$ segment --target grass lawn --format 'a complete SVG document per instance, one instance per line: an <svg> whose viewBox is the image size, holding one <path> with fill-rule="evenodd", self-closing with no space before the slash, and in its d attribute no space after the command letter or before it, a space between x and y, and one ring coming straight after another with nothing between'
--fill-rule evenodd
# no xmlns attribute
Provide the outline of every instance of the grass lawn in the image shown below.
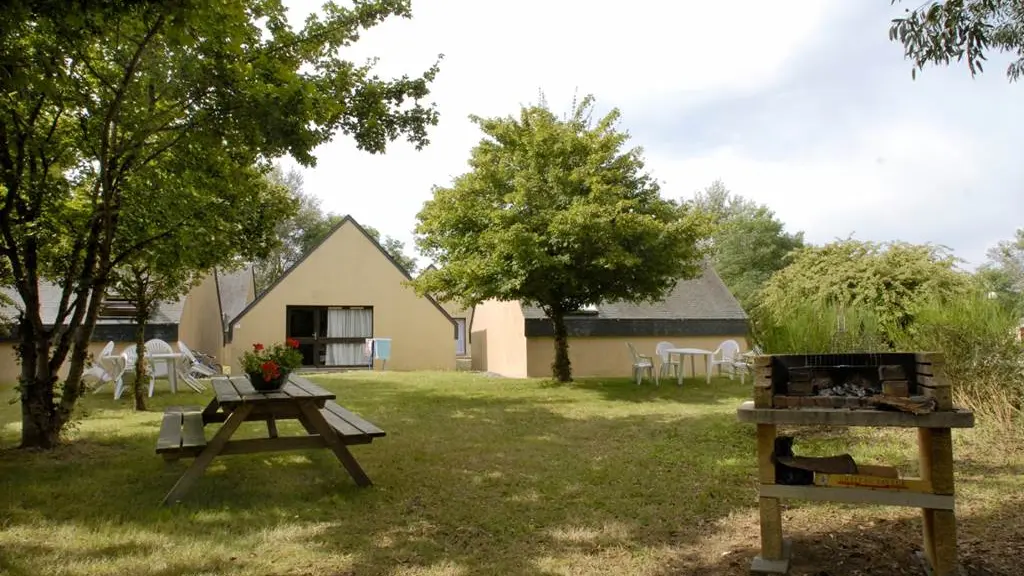
<svg viewBox="0 0 1024 576"><path fill-rule="evenodd" d="M376 486L359 490L327 450L218 458L179 506L162 509L158 503L191 461L166 464L154 451L163 405L206 403L193 393L157 394L148 413L136 414L106 393L85 398L85 413L66 446L48 454L16 451L19 406L0 406L0 575L165 575L204 574L372 576L555 575L586 574L665 576L676 574L745 574L758 542L753 426L737 424L734 411L750 389L728 380L638 387L627 381L582 381L565 387L535 380L510 380L465 373L377 373L324 376L314 380L338 394L338 402L387 430L388 437L352 449ZM961 558L969 574L1017 574L1024 548L1024 450L983 428L954 433L958 473L958 510ZM784 514L785 533L794 541L794 574L923 574L912 555L920 546L920 516L916 510L790 502ZM823 455L848 451L862 462L890 463L915 470L914 431L796 430L796 452ZM266 433L258 424L244 424L243 433L253 436ZM297 428L282 424L282 434Z"/></svg>

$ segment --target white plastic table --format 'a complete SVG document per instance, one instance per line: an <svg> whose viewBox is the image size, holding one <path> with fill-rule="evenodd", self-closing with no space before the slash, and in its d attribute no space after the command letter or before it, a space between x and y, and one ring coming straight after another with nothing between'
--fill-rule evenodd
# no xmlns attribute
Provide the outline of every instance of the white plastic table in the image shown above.
<svg viewBox="0 0 1024 576"><path fill-rule="evenodd" d="M182 353L158 353L156 354L146 354L146 357L152 361L161 361L165 363L167 370L171 393L177 393L178 375L178 365L183 355Z"/></svg>
<svg viewBox="0 0 1024 576"><path fill-rule="evenodd" d="M683 361L682 356L690 356L691 370L691 376L696 377L695 366L695 356L705 356L706 381L710 384L711 376L711 360L714 352L708 350L693 348L672 348L665 350L671 360L672 354L680 355L680 368L677 375L678 380L677 384L681 385L683 380L683 368L682 370Z"/></svg>

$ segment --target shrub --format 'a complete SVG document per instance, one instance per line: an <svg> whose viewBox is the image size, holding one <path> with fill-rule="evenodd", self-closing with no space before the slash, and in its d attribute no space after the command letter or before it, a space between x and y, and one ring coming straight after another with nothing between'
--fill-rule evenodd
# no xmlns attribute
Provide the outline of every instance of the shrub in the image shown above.
<svg viewBox="0 0 1024 576"><path fill-rule="evenodd" d="M889 348L877 317L869 310L863 307L842 307L821 302L810 301L790 307L789 312L776 321L771 315L757 311L753 320L753 340L766 353L774 354L797 353L819 354L885 350Z"/></svg>
<svg viewBox="0 0 1024 576"><path fill-rule="evenodd" d="M920 310L913 325L903 333L896 344L899 350L916 350L940 351L945 355L947 375L953 383L956 402L1003 427L1013 427L1020 418L1024 409L1024 349L1016 336L1018 320L1015 314L1004 306L980 293L972 293L943 303L931 302Z"/></svg>

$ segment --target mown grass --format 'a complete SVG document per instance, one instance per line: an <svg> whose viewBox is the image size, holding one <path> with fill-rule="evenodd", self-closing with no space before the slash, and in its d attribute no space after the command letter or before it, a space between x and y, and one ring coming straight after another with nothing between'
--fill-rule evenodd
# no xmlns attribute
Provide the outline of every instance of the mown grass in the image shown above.
<svg viewBox="0 0 1024 576"><path fill-rule="evenodd" d="M315 379L338 394L339 402L386 429L388 437L352 449L376 486L359 490L328 451L223 457L214 463L181 505L162 509L158 503L190 461L166 464L153 452L163 405L201 404L208 400L191 393L157 395L150 413L135 413L106 394L90 396L83 403L86 412L66 446L47 454L17 451L18 405L0 407L0 571L12 575L78 575L281 574L422 576L596 574L667 576L671 574L745 574L758 540L753 428L736 422L735 409L750 389L730 380L641 387L623 380L590 380L564 386L537 380L509 380L464 373L352 373ZM1024 529L1016 518L1024 511L1024 456L1005 441L996 447L983 429L956 433L960 530L965 566L979 574L1005 573L1023 553ZM783 519L788 536L794 538L795 573L854 574L870 556L873 573L915 574L912 553L920 543L917 511L792 502ZM798 429L797 451L806 454L852 453L860 462L893 462L912 472L915 456L911 431ZM265 432L258 424L246 424L242 432L253 437Z"/></svg>

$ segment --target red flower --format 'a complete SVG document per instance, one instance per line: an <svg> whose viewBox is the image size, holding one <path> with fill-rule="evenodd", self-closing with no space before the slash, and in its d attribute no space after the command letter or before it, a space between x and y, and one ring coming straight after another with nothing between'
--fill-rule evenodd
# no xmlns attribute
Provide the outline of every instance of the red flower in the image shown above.
<svg viewBox="0 0 1024 576"><path fill-rule="evenodd" d="M263 350L264 346L260 343L256 343L254 344L253 345L254 351L258 352Z"/></svg>
<svg viewBox="0 0 1024 576"><path fill-rule="evenodd" d="M280 376L280 370L278 365L273 361L265 361L261 366L261 371L264 379L269 380Z"/></svg>
<svg viewBox="0 0 1024 576"><path fill-rule="evenodd" d="M286 341L287 345L291 348L297 349L300 345L299 341L293 338L287 338Z"/></svg>

